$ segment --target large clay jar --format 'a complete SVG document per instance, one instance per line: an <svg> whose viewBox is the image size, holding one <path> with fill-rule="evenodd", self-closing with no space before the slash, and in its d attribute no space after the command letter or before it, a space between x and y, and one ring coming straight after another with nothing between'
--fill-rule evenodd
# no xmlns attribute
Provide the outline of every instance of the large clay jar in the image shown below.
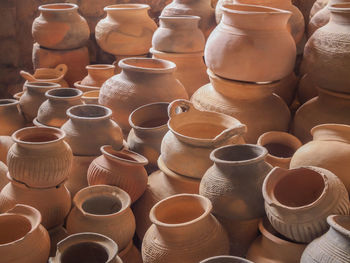
<svg viewBox="0 0 350 263"><path fill-rule="evenodd" d="M32 122L37 126L43 125L60 128L68 119L66 112L68 108L74 106L83 104L81 99L83 92L79 90L71 88L60 88L56 89L51 89L45 93L47 100L42 103L38 110L37 117Z"/></svg>
<svg viewBox="0 0 350 263"><path fill-rule="evenodd" d="M243 258L231 256L216 256L204 260L199 263L254 263L250 261Z"/></svg>
<svg viewBox="0 0 350 263"><path fill-rule="evenodd" d="M212 70L215 74L221 77L234 80L254 82L264 82L280 80L291 73L294 67L296 55L296 46L292 36L287 28L287 22L291 15L291 12L278 9L252 5L228 4L220 6L224 14L222 20L212 33L208 39L205 48L205 61L208 68Z"/></svg>
<svg viewBox="0 0 350 263"><path fill-rule="evenodd" d="M292 128L292 133L297 137L304 143L305 143L313 139L310 130L314 127L321 124L333 123L350 125L350 119L348 113L350 110L350 94L341 93L329 91L324 89L318 89L319 94L318 97L312 99L307 102L300 107L297 111L294 117ZM327 104L327 107L323 106Z"/></svg>
<svg viewBox="0 0 350 263"><path fill-rule="evenodd" d="M272 168L269 164L264 161L268 151L263 147L255 145L247 144L245 145L231 145L218 148L211 152L210 158L214 163L206 172L202 178L200 185L199 193L209 199L213 206L213 214L222 217L238 220L248 220L262 217L265 213L264 208L264 201L261 190L264 179ZM249 191L249 195L245 194Z"/></svg>
<svg viewBox="0 0 350 263"><path fill-rule="evenodd" d="M271 225L267 219L259 221L259 229L261 234L253 243L248 250L246 258L256 263L277 263L281 262L286 263L299 263L302 254L306 246L306 244L292 242L278 233Z"/></svg>
<svg viewBox="0 0 350 263"><path fill-rule="evenodd" d="M21 113L20 112L19 105L19 101L18 101L14 99L0 99L0 124L1 122L0 131L0 135L3 136L7 136L12 135L12 133L19 129L24 127L25 125L25 121Z"/></svg>
<svg viewBox="0 0 350 263"><path fill-rule="evenodd" d="M172 62L160 59L140 58L128 58L120 61L118 64L122 69L121 73L107 80L101 88L100 92L99 103L111 108L113 112L113 118L120 126L123 130L123 132L127 134L131 128L128 121L128 118L132 111L139 107L148 103L157 102L170 102L176 99L187 99L188 95L182 84L176 79L174 74L177 66Z"/></svg>
<svg viewBox="0 0 350 263"><path fill-rule="evenodd" d="M116 55L138 55L147 54L152 42L152 36L157 27L154 21L149 17L148 12L151 6L144 4L119 4L107 6L103 9L107 12L107 16L98 23L95 30L95 35L98 45L106 52Z"/></svg>
<svg viewBox="0 0 350 263"><path fill-rule="evenodd" d="M317 166L328 170L332 172L343 182L349 193L350 193L350 179L347 171L350 169L350 163L348 162L350 154L350 125L330 124L324 124L314 127L311 131L313 140L299 148L293 156L290 165L291 168L296 168L302 166Z"/></svg>
<svg viewBox="0 0 350 263"><path fill-rule="evenodd" d="M89 185L93 185L104 184L117 186L125 191L130 195L132 204L141 196L145 190L147 185L147 173L144 167L148 162L146 158L139 154L125 149L118 151L109 145L101 146L102 155L95 159L90 166L87 173L87 177Z"/></svg>
<svg viewBox="0 0 350 263"><path fill-rule="evenodd" d="M49 257L50 243L48 232L41 224L41 216L39 211L32 207L25 205L16 205L15 207L0 215L0 230L1 234L0 239L0 245L1 263L46 263Z"/></svg>
<svg viewBox="0 0 350 263"><path fill-rule="evenodd" d="M149 172L153 171L157 169L157 161L160 154L161 143L164 136L168 130L167 123L169 119L167 110L169 103L163 102L153 103L142 106L138 108L131 113L129 117L129 123L132 128L129 133L127 140L127 142L129 149L142 155L147 158L148 162L147 166L145 167Z"/></svg>
<svg viewBox="0 0 350 263"><path fill-rule="evenodd" d="M196 16L189 16L182 15L178 16L169 17L165 16L160 16L159 19L160 27L154 32L152 40L152 48L158 51L172 53L188 53L199 52L204 50L205 42L205 38L198 26L199 20L200 22L200 17Z"/></svg>
<svg viewBox="0 0 350 263"><path fill-rule="evenodd" d="M37 209L38 209L41 214L42 218L42 224L46 229L50 229L56 226L62 225L71 208L71 199L69 191L61 184L55 187L49 188L40 189L36 188L30 188L24 184L13 180L11 180L2 190L0 195L0 199L4 199L9 201L15 204L23 204L32 206ZM0 205L2 202L0 200Z"/></svg>
<svg viewBox="0 0 350 263"><path fill-rule="evenodd" d="M25 85L26 89L23 95L21 96L19 101L21 110L25 117L28 122L32 122L32 121L37 115L38 110L40 106L46 99L45 94L48 90L61 87L60 85L56 83L44 82L27 82Z"/></svg>
<svg viewBox="0 0 350 263"><path fill-rule="evenodd" d="M64 181L67 177L71 167L72 157L72 152L69 146L64 140L65 134L59 129L55 128L33 127L28 127L16 131L12 136L12 138L15 143L9 150L7 157L7 163L10 175L14 179L23 183L30 187L41 188L55 187Z"/></svg>
<svg viewBox="0 0 350 263"><path fill-rule="evenodd" d="M236 119L227 115L213 112L196 110L190 101L182 100L176 100L170 104L168 109L170 119L168 123L169 130L164 137L161 146L161 157L167 167L176 173L190 177L197 178L202 178L207 169L213 164L209 157L211 151L223 145L244 143L243 136L246 130L246 126Z"/></svg>
<svg viewBox="0 0 350 263"><path fill-rule="evenodd" d="M35 19L32 26L32 34L35 41L45 48L64 50L78 48L86 44L90 34L89 27L85 19L79 15L77 5L69 3L54 3L56 4L39 5L40 16Z"/></svg>
<svg viewBox="0 0 350 263"><path fill-rule="evenodd" d="M263 186L263 194L265 201L265 208L267 216L272 226L280 233L293 241L307 243L325 233L328 229L326 219L330 214L349 214L350 208L348 193L343 183L331 172L322 168L310 166L303 167L289 170L277 167L274 168L265 179Z"/></svg>
<svg viewBox="0 0 350 263"><path fill-rule="evenodd" d="M162 17L170 17L182 15L191 15L198 16L202 19L199 22L199 27L202 31L206 39L207 39L212 31L216 27L215 16L215 12L211 5L211 0L174 0L164 8L161 14Z"/></svg>
<svg viewBox="0 0 350 263"><path fill-rule="evenodd" d="M220 224L211 213L212 207L211 202L206 198L198 195L184 194L179 194L164 199L156 204L152 209L150 213L150 218L153 223L146 233L142 245L142 257L144 263L158 263L162 262L173 263L177 262L190 263L197 263L206 258L219 255L228 254L229 250L229 243L227 234Z"/></svg>
<svg viewBox="0 0 350 263"><path fill-rule="evenodd" d="M118 247L116 243L111 239L103 235L95 233L85 232L87 233L82 233L71 235L61 241L57 245L57 251L55 257L51 257L49 260L49 263L60 263L83 262L94 262L119 263L123 263L119 257L117 256L118 252Z"/></svg>
<svg viewBox="0 0 350 263"><path fill-rule="evenodd" d="M102 234L111 238L117 243L120 250L122 250L126 248L132 239L135 231L135 218L130 208L131 200L128 194L119 188L114 186L100 185L90 186L79 191L75 196L73 200L74 207L70 213L67 219L66 227L69 234L72 234L84 232L92 232Z"/></svg>
<svg viewBox="0 0 350 263"><path fill-rule="evenodd" d="M350 216L338 215L332 215L327 218L327 223L329 224L330 228L324 235L310 243L305 250L302 256L300 263L314 263L331 262L335 262L344 263L349 262L350 258Z"/></svg>
<svg viewBox="0 0 350 263"><path fill-rule="evenodd" d="M328 7L331 13L329 23L317 30L309 39L305 47L303 61L313 81L318 87L338 92L350 93L350 81L348 77L350 73L350 31L349 27L350 23L350 3L344 3L342 4L335 4ZM323 66L327 64L327 68Z"/></svg>
<svg viewBox="0 0 350 263"><path fill-rule="evenodd" d="M111 145L118 150L123 147L123 139L121 130L117 123L111 120L112 112L109 108L98 105L90 105L80 105L74 106L68 109L67 112L69 119L61 128L66 134L66 140L71 147L74 155L91 156L100 154L100 147L107 144Z"/></svg>
<svg viewBox="0 0 350 263"><path fill-rule="evenodd" d="M84 92L101 89L100 88L105 81L114 75L115 66L114 65L102 64L98 64L96 65L90 65L86 66L87 72L88 70L88 75L81 80L74 83L74 86Z"/></svg>
<svg viewBox="0 0 350 263"><path fill-rule="evenodd" d="M100 91L98 90L94 90L90 91L84 92L81 98L85 105L86 104L98 104L98 100Z"/></svg>
<svg viewBox="0 0 350 263"><path fill-rule="evenodd" d="M238 119L243 123L247 125L248 130L244 137L247 143L255 143L260 135L268 131L287 131L289 126L290 118L290 113L288 108L284 101L278 96L272 93L279 86L279 82L275 83L262 84L248 83L226 80L215 75L208 69L208 73L211 83L204 86L195 92L191 99L194 105L197 109L214 111L226 114Z"/></svg>
<svg viewBox="0 0 350 263"><path fill-rule="evenodd" d="M269 151L265 159L265 161L274 167L276 166L288 169L293 155L302 145L299 139L294 136L290 134L285 132L271 131L272 132L267 132L261 135L258 139L257 144L264 147Z"/></svg>

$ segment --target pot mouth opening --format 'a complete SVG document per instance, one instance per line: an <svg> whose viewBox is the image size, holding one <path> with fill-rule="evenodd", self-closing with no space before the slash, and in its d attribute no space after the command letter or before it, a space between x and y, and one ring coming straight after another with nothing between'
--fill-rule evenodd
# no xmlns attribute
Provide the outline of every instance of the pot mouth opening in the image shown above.
<svg viewBox="0 0 350 263"><path fill-rule="evenodd" d="M26 218L22 216L11 214L13 215L6 215L0 216L0 246L15 242L25 237L27 233L31 232L32 226L30 222L27 218Z"/></svg>
<svg viewBox="0 0 350 263"><path fill-rule="evenodd" d="M62 140L65 136L65 133L61 130L57 128L51 127L27 127L16 131L12 136L13 141L20 144L26 144L30 145L34 144L39 145L48 144Z"/></svg>
<svg viewBox="0 0 350 263"><path fill-rule="evenodd" d="M106 248L100 244L96 242L89 242L85 241L83 242L77 243L70 246L65 249L62 254L60 262L65 263L74 263L78 262L95 263L107 262L109 258L109 254Z"/></svg>
<svg viewBox="0 0 350 263"><path fill-rule="evenodd" d="M204 121L202 122L191 123L183 125L179 125L178 127L170 127L174 125L171 125L172 121L170 119L169 125L170 123L169 128L176 134L185 137L197 140L212 140L214 139L224 131L229 128L219 124L209 123Z"/></svg>
<svg viewBox="0 0 350 263"><path fill-rule="evenodd" d="M153 103L141 106L132 112L129 117L129 122L132 128L137 129L154 129L166 126L168 122L169 118L167 108L168 110L169 103L165 102L161 102L157 103Z"/></svg>
<svg viewBox="0 0 350 263"><path fill-rule="evenodd" d="M105 195L93 196L84 201L81 206L82 210L89 214L96 215L110 215L115 214L121 211L122 207L122 204L120 200L114 195L107 195L103 194Z"/></svg>
<svg viewBox="0 0 350 263"><path fill-rule="evenodd" d="M86 68L87 70L91 69L89 70L102 70L111 69L115 69L115 66L114 65L106 64L95 64L91 65L87 65Z"/></svg>
<svg viewBox="0 0 350 263"><path fill-rule="evenodd" d="M102 155L103 154L111 159L117 159L125 162L142 165L147 165L148 161L145 157L135 152L128 150L122 150L118 151L114 149L113 148L113 147L109 145L105 145L100 148Z"/></svg>
<svg viewBox="0 0 350 263"><path fill-rule="evenodd" d="M326 187L323 176L320 173L310 169L304 168L299 169L293 169L286 172L288 173L278 180L272 192L274 197L281 205L294 208L298 208L310 205L316 202L322 195Z"/></svg>
<svg viewBox="0 0 350 263"><path fill-rule="evenodd" d="M332 215L327 218L327 220L328 224L335 229L348 237L350 237L350 216L348 215Z"/></svg>
<svg viewBox="0 0 350 263"><path fill-rule="evenodd" d="M78 9L78 6L76 4L68 3L56 3L52 4L48 4L39 6L39 11L62 11L73 10Z"/></svg>
<svg viewBox="0 0 350 263"><path fill-rule="evenodd" d="M167 73L175 71L176 67L175 63L165 60L161 59L149 58L126 58L119 61L118 65L120 68L132 71L140 72L155 73Z"/></svg>
<svg viewBox="0 0 350 263"><path fill-rule="evenodd" d="M339 3L337 4L333 4L329 6L328 5L328 9L332 12L339 13L350 13L350 3Z"/></svg>
<svg viewBox="0 0 350 263"><path fill-rule="evenodd" d="M3 107L11 105L15 105L19 104L19 101L15 99L0 99L0 107L5 106Z"/></svg>
<svg viewBox="0 0 350 263"><path fill-rule="evenodd" d="M121 10L119 11L128 10L137 10L150 9L150 6L146 4L138 4L134 3L136 4L119 4L111 5L104 7L104 11L108 11Z"/></svg>
<svg viewBox="0 0 350 263"><path fill-rule="evenodd" d="M80 105L74 106L68 109L67 110L67 114L70 118L77 119L91 119L89 120L96 119L104 119L108 118L112 115L112 111L108 108L100 105L91 104L88 104L84 105Z"/></svg>
<svg viewBox="0 0 350 263"><path fill-rule="evenodd" d="M326 124L321 124L316 126L312 128L310 132L314 139L320 139L319 137L324 136L322 135L327 135L327 140L330 141L338 141L342 142L349 143L350 137L350 125L333 123L328 123Z"/></svg>
<svg viewBox="0 0 350 263"><path fill-rule="evenodd" d="M46 97L51 98L59 99L70 98L78 98L82 96L83 92L77 89L69 88L55 88L57 89L52 89L46 92Z"/></svg>
<svg viewBox="0 0 350 263"><path fill-rule="evenodd" d="M61 88L61 85L56 83L48 82L29 82L25 83L25 86L30 88L41 88L46 89Z"/></svg>
<svg viewBox="0 0 350 263"><path fill-rule="evenodd" d="M225 12L231 13L235 13L249 15L266 14L264 13L273 14L291 14L291 12L289 11L279 9L270 7L261 6L257 5L239 4L223 4L222 6L221 4L221 9Z"/></svg>

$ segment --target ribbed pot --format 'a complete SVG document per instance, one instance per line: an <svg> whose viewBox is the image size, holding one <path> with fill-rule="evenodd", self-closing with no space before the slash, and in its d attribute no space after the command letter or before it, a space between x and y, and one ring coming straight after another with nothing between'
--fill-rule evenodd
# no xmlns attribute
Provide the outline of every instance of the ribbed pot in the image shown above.
<svg viewBox="0 0 350 263"><path fill-rule="evenodd" d="M15 143L9 150L7 157L7 163L10 175L14 179L23 183L30 187L39 188L43 188L54 187L60 184L66 179L71 168L72 160L72 152L69 146L64 140L65 136L64 132L56 128L28 127L17 131L12 136L12 138Z"/></svg>
<svg viewBox="0 0 350 263"><path fill-rule="evenodd" d="M19 105L19 101L18 101L14 99L0 99L0 121L1 125L0 130L0 135L4 135L8 136L12 135L12 133L19 129L23 128L25 124L25 120L20 112Z"/></svg>
<svg viewBox="0 0 350 263"><path fill-rule="evenodd" d="M322 168L309 166L288 170L275 167L265 179L263 186L263 194L265 201L265 208L267 216L273 228L288 238L294 241L308 243L326 232L328 228L327 226L326 219L329 215L336 214L348 215L350 211L350 206L348 194L344 185L333 173Z"/></svg>

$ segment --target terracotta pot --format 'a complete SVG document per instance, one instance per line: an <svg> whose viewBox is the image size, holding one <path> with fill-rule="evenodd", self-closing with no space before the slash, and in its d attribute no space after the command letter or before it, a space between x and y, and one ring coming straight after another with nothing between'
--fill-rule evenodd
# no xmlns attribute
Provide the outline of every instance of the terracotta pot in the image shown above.
<svg viewBox="0 0 350 263"><path fill-rule="evenodd" d="M9 181L6 175L8 171L8 169L6 165L2 162L0 160L0 192L1 190Z"/></svg>
<svg viewBox="0 0 350 263"><path fill-rule="evenodd" d="M201 87L209 82L208 76L206 73L207 68L204 62L203 55L203 51L199 52L191 53L171 53L161 52L152 48L150 51L153 55L153 58L164 59L175 63L177 68L175 72L175 77L183 84L190 98L195 91Z"/></svg>
<svg viewBox="0 0 350 263"><path fill-rule="evenodd" d="M313 139L310 130L317 125L329 123L350 125L350 119L347 113L350 109L350 94L332 92L324 89L318 89L319 96L310 100L299 108L294 117L292 128L292 133L297 137L304 143L305 143ZM327 104L327 107L323 106Z"/></svg>
<svg viewBox="0 0 350 263"><path fill-rule="evenodd" d="M145 190L147 185L147 173L144 167L148 162L146 158L141 155L131 151L124 149L120 151L115 150L112 146L106 145L101 147L102 155L95 159L91 164L88 170L87 177L89 185L93 185L104 184L117 186L125 191L130 195L132 204L141 196Z"/></svg>
<svg viewBox="0 0 350 263"><path fill-rule="evenodd" d="M170 196L183 193L195 194L199 194L199 189L200 179L196 179L184 176L179 175L175 173L170 170L165 166L163 161L159 157L158 161L158 165L160 170L153 172L148 178L148 182L147 187L143 195L134 203L132 208L135 215L136 221L136 232L140 240L142 240L145 234L148 229L152 224L150 220L149 215L151 208L158 202Z"/></svg>
<svg viewBox="0 0 350 263"><path fill-rule="evenodd" d="M84 92L81 98L85 105L86 104L98 104L98 100L100 91L98 90L92 90L94 91L90 91Z"/></svg>
<svg viewBox="0 0 350 263"><path fill-rule="evenodd" d="M113 64L115 67L115 74L117 74L121 73L122 69L118 64L120 63L118 62L126 58L149 58L149 52L145 53L147 54L137 55L115 55L115 62L114 60Z"/></svg>
<svg viewBox="0 0 350 263"><path fill-rule="evenodd" d="M267 216L272 226L280 233L293 241L306 243L311 241L327 231L326 217L332 214L349 214L350 208L348 193L343 183L331 172L322 168L310 166L303 167L289 170L281 168L275 167L265 179L262 190L265 201L265 208Z"/></svg>
<svg viewBox="0 0 350 263"><path fill-rule="evenodd" d="M216 256L204 260L199 263L252 263L252 262L243 258L232 256Z"/></svg>
<svg viewBox="0 0 350 263"><path fill-rule="evenodd" d="M66 114L67 109L73 106L79 105L83 104L81 98L84 93L79 90L71 88L59 88L57 89L51 89L45 93L47 100L42 103L38 110L37 117L33 121L34 124L38 126L42 125L60 128L68 119L68 117Z"/></svg>
<svg viewBox="0 0 350 263"><path fill-rule="evenodd" d="M232 3L241 4L246 4L262 6L270 7L290 11L292 14L288 22L288 27L296 44L297 44L301 41L304 34L305 28L304 18L301 12L297 7L293 5L292 0L283 1L273 0L267 0L269 1L263 0L219 0L215 10L216 20L217 24L221 21L222 15L222 11L220 7L223 4L234 4Z"/></svg>
<svg viewBox="0 0 350 263"><path fill-rule="evenodd" d="M305 47L303 61L313 81L318 87L336 92L350 93L350 82L348 79L350 64L350 49L347 44L350 42L350 31L348 27L350 24L350 3L344 3L342 4L335 4L328 7L331 13L329 23L318 30L310 37ZM326 64L328 67L320 66Z"/></svg>
<svg viewBox="0 0 350 263"><path fill-rule="evenodd" d="M7 155L8 151L14 143L14 142L11 137L12 136L0 136L0 161L6 164L7 164Z"/></svg>
<svg viewBox="0 0 350 263"><path fill-rule="evenodd" d="M60 88L61 86L60 85L56 83L44 82L28 82L25 84L26 90L24 93L20 98L19 102L21 109L21 110L25 117L28 122L31 122L37 115L38 110L40 106L46 99L45 95L46 91L56 88Z"/></svg>
<svg viewBox="0 0 350 263"><path fill-rule="evenodd" d="M98 23L95 30L95 35L98 45L106 52L116 55L139 55L147 53L151 46L152 36L157 27L154 21L149 17L148 12L151 6L144 4L119 4L107 6L103 10L107 12L107 16Z"/></svg>
<svg viewBox="0 0 350 263"><path fill-rule="evenodd" d="M121 130L117 123L111 120L112 112L109 108L98 105L79 105L71 107L66 111L69 119L61 128L66 134L66 140L71 147L74 155L98 155L100 152L100 147L103 145L110 144L116 149L120 150L123 146L123 139Z"/></svg>
<svg viewBox="0 0 350 263"><path fill-rule="evenodd" d="M226 4L221 6L224 16L222 20L209 37L205 47L205 60L207 67L217 75L224 78L235 80L254 82L264 82L280 80L291 73L294 67L296 55L296 48L295 43L290 33L287 28L287 22L291 15L291 12L273 8L251 5Z"/></svg>
<svg viewBox="0 0 350 263"><path fill-rule="evenodd" d="M272 132L267 132L261 135L258 139L257 144L264 147L269 151L265 159L265 161L274 167L281 167L287 169L289 168L290 162L294 153L302 146L302 144L299 139L294 136L290 134L285 132L271 131Z"/></svg>
<svg viewBox="0 0 350 263"><path fill-rule="evenodd" d="M132 241L131 241L126 248L119 252L118 255L124 263L143 263L141 254L140 252L133 243Z"/></svg>
<svg viewBox="0 0 350 263"><path fill-rule="evenodd" d="M56 4L39 5L40 16L35 19L32 26L32 34L35 41L44 47L52 49L64 50L82 47L88 40L90 32L87 22L78 12L78 5L67 3L54 3Z"/></svg>
<svg viewBox="0 0 350 263"><path fill-rule="evenodd" d="M23 91L21 92L15 93L13 96L14 99L19 100L20 98L24 93Z"/></svg>
<svg viewBox="0 0 350 263"><path fill-rule="evenodd" d="M41 47L38 43L34 43L33 48L33 52L32 57L34 69L41 68L46 68L55 67L59 64L67 64L68 70L65 79L71 88L75 82L80 80L86 76L86 71L85 67L90 64L88 48L85 46L76 49L64 50L58 50L48 49Z"/></svg>
<svg viewBox="0 0 350 263"><path fill-rule="evenodd" d="M50 241L48 233L44 227L40 224L41 220L41 216L39 211L32 207L24 205L16 205L16 206L0 216L1 245L0 247L1 261L5 263L20 263L24 262L29 263L46 263L49 257Z"/></svg>
<svg viewBox="0 0 350 263"><path fill-rule="evenodd" d="M132 128L128 135L127 142L129 149L138 153L142 155L147 158L148 162L145 168L149 172L157 170L157 161L160 154L160 149L162 140L164 136L168 130L167 122L169 119L167 110L169 103L164 102L155 103L147 104L138 108L131 113L129 117L129 123Z"/></svg>
<svg viewBox="0 0 350 263"><path fill-rule="evenodd" d="M159 59L141 58L128 58L120 61L118 65L122 68L122 72L106 81L101 88L99 100L100 104L111 108L113 112L113 118L121 127L126 135L131 128L128 122L128 118L132 111L139 107L148 103L157 102L169 102L179 98L188 98L187 92L181 83L175 77L174 73L176 69L176 65L169 61Z"/></svg>
<svg viewBox="0 0 350 263"><path fill-rule="evenodd" d="M229 243L227 234L220 224L211 213L212 207L211 202L206 198L198 195L186 194L180 194L166 198L159 202L151 209L150 218L153 223L146 233L142 245L142 257L144 263L155 262L166 262L171 263L176 262L197 263L205 258L229 253Z"/></svg>
<svg viewBox="0 0 350 263"><path fill-rule="evenodd" d="M210 34L216 25L215 20L215 14L214 10L211 6L211 0L201 0L197 1L191 0L174 0L164 8L161 14L162 17L170 17L182 15L187 15L198 16L201 18L199 22L199 27L202 31L206 39L207 39Z"/></svg>
<svg viewBox="0 0 350 263"><path fill-rule="evenodd" d="M69 146L64 140L65 134L60 129L52 128L27 127L16 131L12 136L12 138L15 143L9 150L7 157L7 161L10 177L25 184L29 187L40 188L45 188L54 187L59 184L60 184L67 178L72 162L72 152Z"/></svg>
<svg viewBox="0 0 350 263"><path fill-rule="evenodd" d="M68 87L68 85L64 78L68 70L68 67L64 64L60 64L53 68L40 68L36 69L33 75L27 72L22 70L21 69L20 74L26 81L33 82L50 82L57 83L61 85L61 87Z"/></svg>
<svg viewBox="0 0 350 263"><path fill-rule="evenodd" d="M247 253L247 259L257 263L277 263L281 262L288 263L298 263L305 248L306 244L292 242L281 235L275 230L272 227L268 220L264 219L259 222L259 229L261 234L254 242L250 247Z"/></svg>
<svg viewBox="0 0 350 263"><path fill-rule="evenodd" d="M95 262L118 263L122 263L121 259L117 255L118 251L118 247L116 243L111 239L101 234L93 233L85 232L87 233L82 233L71 235L61 241L57 245L57 249L56 256L49 259L49 263L84 262Z"/></svg>
<svg viewBox="0 0 350 263"><path fill-rule="evenodd" d="M193 106L191 102L184 100L175 100L170 104L168 109L170 118L168 124L169 131L165 135L161 144L161 156L164 163L169 169L181 175L196 178L202 178L205 172L212 164L212 162L209 157L211 151L223 145L244 143L242 137L246 131L246 126L236 119L223 114L213 112L196 110Z"/></svg>
<svg viewBox="0 0 350 263"><path fill-rule="evenodd" d="M0 121L1 125L0 130L0 135L12 135L12 133L19 129L23 128L25 125L25 121L21 113L20 112L19 105L19 101L18 101L14 99L0 99Z"/></svg>
<svg viewBox="0 0 350 263"><path fill-rule="evenodd" d="M330 228L325 234L308 245L303 254L300 263L309 263L334 262L345 263L349 261L350 257L350 216L338 215L332 215L327 218L327 223L329 224Z"/></svg>
<svg viewBox="0 0 350 263"><path fill-rule="evenodd" d="M191 100L196 108L202 110L208 110L226 114L238 119L248 127L248 130L244 137L247 143L255 143L260 135L268 131L287 131L289 126L290 117L290 113L288 108L284 101L278 96L272 93L280 83L278 82L274 83L260 84L248 83L226 80L215 75L208 69L208 73L211 83L204 86L197 90L191 98Z"/></svg>
<svg viewBox="0 0 350 263"><path fill-rule="evenodd" d="M328 170L334 173L337 177L341 179L349 193L350 191L350 179L346 170L350 169L350 165L347 160L350 153L350 125L330 124L322 124L314 127L311 131L313 138L313 140L299 148L293 156L290 166L292 168L296 168L302 166L317 166Z"/></svg>
<svg viewBox="0 0 350 263"><path fill-rule="evenodd" d="M218 148L211 152L210 158L214 163L205 173L201 180L199 193L209 199L213 206L213 214L230 219L241 220L247 220L259 218L264 215L264 200L261 192L255 189L261 189L264 179L272 168L269 164L264 161L268 151L263 147L250 144L245 145L231 145ZM246 192L250 192L248 197Z"/></svg>
<svg viewBox="0 0 350 263"><path fill-rule="evenodd" d="M0 199L6 199L15 204L23 204L32 206L37 209L38 209L41 214L42 218L42 225L47 229L63 224L65 218L68 214L71 207L71 200L69 191L65 188L63 184L56 186L56 187L40 189L36 188L29 188L25 184L12 180L2 190L0 195Z"/></svg>
<svg viewBox="0 0 350 263"><path fill-rule="evenodd" d="M56 253L57 247L57 243L59 242L68 236L66 229L62 226L58 226L49 230L50 242L51 246L50 247L50 256L54 256Z"/></svg>
<svg viewBox="0 0 350 263"><path fill-rule="evenodd" d="M200 20L200 16L191 16L181 15L179 16L159 16L159 22L160 26L154 33L152 39L152 48L159 51L163 52L174 53L188 53L201 52L204 50L205 42L205 38L202 32L198 27L198 24Z"/></svg>
<svg viewBox="0 0 350 263"><path fill-rule="evenodd" d="M309 74L305 73L301 78L298 85L297 97L300 103L303 104L310 100L311 99L318 96L318 93L316 85L313 82Z"/></svg>

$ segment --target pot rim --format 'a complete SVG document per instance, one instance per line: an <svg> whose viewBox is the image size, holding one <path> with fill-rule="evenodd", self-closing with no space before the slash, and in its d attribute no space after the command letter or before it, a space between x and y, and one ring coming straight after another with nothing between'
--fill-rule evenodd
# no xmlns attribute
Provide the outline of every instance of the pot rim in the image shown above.
<svg viewBox="0 0 350 263"><path fill-rule="evenodd" d="M223 12L240 14L251 15L264 14L262 13L273 14L277 14L275 15L284 14L292 14L292 12L286 10L270 7L257 5L245 4L223 4L219 6L220 8ZM228 7L242 7L242 6L250 8L254 7L255 8L258 10L262 10L260 11L252 11L246 10L248 11L240 10L236 10Z"/></svg>
<svg viewBox="0 0 350 263"><path fill-rule="evenodd" d="M104 145L100 147L100 149L101 153L109 159L114 160L116 160L132 164L144 166L148 164L148 162L147 158L140 154L126 149L116 150L110 145ZM124 155L129 155L132 160L125 158L121 157ZM118 154L120 155L122 156L118 156Z"/></svg>
<svg viewBox="0 0 350 263"><path fill-rule="evenodd" d="M348 132L350 135L350 125L335 123L326 123L324 124L320 124L313 127L310 131L311 135L314 137L316 132L325 128L327 128L335 133L341 130L344 131L344 130ZM338 141L346 143L349 143L349 141L345 139L341 140L340 138ZM335 139L331 139L329 140L333 140ZM344 137L346 137L345 135Z"/></svg>
<svg viewBox="0 0 350 263"><path fill-rule="evenodd" d="M162 59L137 57L131 57L129 58L125 58L121 60L118 62L118 66L123 70L134 71L132 72L152 73L158 74L165 73L173 73L176 69L176 64L170 61ZM146 62L157 63L164 66L159 68L155 67L154 68L150 67L144 67L135 65L139 62ZM132 62L136 63L134 65L126 62Z"/></svg>
<svg viewBox="0 0 350 263"><path fill-rule="evenodd" d="M71 119L80 120L99 120L110 119L112 115L112 110L107 107L101 105L95 104L82 104L80 105L73 106L69 108L68 108L66 112L67 116ZM78 115L72 113L72 109L73 110L80 107L84 107L85 108L89 107L92 108L97 108L102 109L106 112L105 113L103 116L93 117L78 116Z"/></svg>
<svg viewBox="0 0 350 263"><path fill-rule="evenodd" d="M13 133L11 137L14 142L19 144L22 145L45 145L55 143L61 141L65 138L65 132L62 130L58 128L54 127L38 127L32 126L34 127L26 127L18 130ZM51 134L55 133L57 137L57 139L44 141L38 142L33 142L22 140L18 137L21 136L24 132L24 135L27 131L31 131L32 130L41 131L49 133L51 130Z"/></svg>
<svg viewBox="0 0 350 263"><path fill-rule="evenodd" d="M159 20L189 20L198 21L202 18L200 16L194 15L178 15L166 16L160 15L159 18Z"/></svg>
<svg viewBox="0 0 350 263"><path fill-rule="evenodd" d="M98 70L114 69L115 69L115 66L111 64L90 64L92 65L88 65L85 67L88 71L89 69Z"/></svg>
<svg viewBox="0 0 350 263"><path fill-rule="evenodd" d="M53 88L55 89L51 89L47 91L46 91L45 95L48 99L63 100L67 100L76 99L80 98L83 94L83 93L81 90L73 88ZM76 92L76 94L67 96L61 96L50 94L53 93L58 92L60 91L64 92L65 91L71 92L69 91Z"/></svg>
<svg viewBox="0 0 350 263"><path fill-rule="evenodd" d="M337 218L342 219L346 219L350 224L350 215L329 215L327 218L327 223L333 228L347 237L350 238L350 228L348 229L343 226L336 220Z"/></svg>
<svg viewBox="0 0 350 263"><path fill-rule="evenodd" d="M153 48L150 48L149 52L152 54L165 57L172 57L177 58L181 57L185 58L192 57L203 57L204 55L204 50L202 51L187 53L173 53L165 52L157 50L152 47ZM160 58L165 60L167 59L165 58Z"/></svg>
<svg viewBox="0 0 350 263"><path fill-rule="evenodd" d="M88 91L86 90L91 91L96 90L100 90L101 87L88 86L86 85L81 84L81 80L77 81L73 84L75 88L76 88L84 92Z"/></svg>
<svg viewBox="0 0 350 263"><path fill-rule="evenodd" d="M129 4L119 4L109 5L105 7L104 6L104 11L108 12L109 11L114 11L118 10L119 11L142 10L146 9L146 10L150 9L150 6L146 4L131 3Z"/></svg>
<svg viewBox="0 0 350 263"><path fill-rule="evenodd" d="M19 104L19 100L13 99L0 99L0 109L1 107L14 106ZM5 103L2 103L3 102Z"/></svg>
<svg viewBox="0 0 350 263"><path fill-rule="evenodd" d="M327 5L327 8L333 13L350 13L350 2L346 2L342 3L338 3L330 5ZM343 7L344 6L346 7Z"/></svg>
<svg viewBox="0 0 350 263"><path fill-rule="evenodd" d="M27 82L24 84L27 88L44 89L52 89L61 88L61 85L57 83L49 82Z"/></svg>
<svg viewBox="0 0 350 263"><path fill-rule="evenodd" d="M71 3L54 3L50 4L40 5L38 9L39 11L54 12L63 12L69 10L69 11L73 10L77 10L79 8L78 5ZM65 6L68 8L63 8L55 9L49 8L53 6Z"/></svg>
<svg viewBox="0 0 350 263"><path fill-rule="evenodd" d="M220 255L218 256L213 256L205 259L199 262L200 263L207 263L222 262L220 261L215 261L217 259L219 260L224 259L229 259L234 260L235 263L239 263L237 262L244 263L255 263L247 259L241 257L229 255ZM214 261L210 261L213 260L215 260Z"/></svg>

